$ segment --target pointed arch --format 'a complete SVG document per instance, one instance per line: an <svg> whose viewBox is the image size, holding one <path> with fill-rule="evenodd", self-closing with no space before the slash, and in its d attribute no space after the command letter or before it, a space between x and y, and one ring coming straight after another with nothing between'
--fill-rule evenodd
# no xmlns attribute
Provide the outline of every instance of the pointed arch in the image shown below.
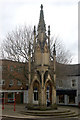
<svg viewBox="0 0 80 120"><path fill-rule="evenodd" d="M53 83L53 82L49 73L49 71L46 71L44 74L44 83L46 84L47 81L51 81L52 85Z"/></svg>
<svg viewBox="0 0 80 120"><path fill-rule="evenodd" d="M34 77L31 84L32 84L32 87L35 81L39 83L40 85L40 82L37 75L34 75Z"/></svg>

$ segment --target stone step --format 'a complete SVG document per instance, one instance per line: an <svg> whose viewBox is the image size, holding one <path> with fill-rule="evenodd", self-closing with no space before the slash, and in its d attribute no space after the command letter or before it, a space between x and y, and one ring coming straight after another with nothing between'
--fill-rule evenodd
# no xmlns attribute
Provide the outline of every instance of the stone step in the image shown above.
<svg viewBox="0 0 80 120"><path fill-rule="evenodd" d="M70 109L60 109L56 110L50 110L46 111L48 110L45 111L41 111L37 110L39 111L33 110L29 110L21 111L21 113L25 115L36 116L45 117L43 116L48 117L49 115L49 117L53 116L59 118L65 118L78 117L78 113L77 115L74 111L70 111Z"/></svg>
<svg viewBox="0 0 80 120"><path fill-rule="evenodd" d="M45 113L44 114L38 113L23 113L26 115L32 115L36 116L34 115L39 116L58 116L71 115L76 113L74 112L69 112L67 113L57 113L59 114L51 113L47 113L49 114Z"/></svg>
<svg viewBox="0 0 80 120"><path fill-rule="evenodd" d="M73 113L67 114L62 114L56 115L48 114L50 115L44 114L45 115L41 114L40 115L38 114L26 114L28 113L24 114L25 115L38 116L45 117L43 116L48 117L54 116L56 118L69 118L78 117L78 114Z"/></svg>
<svg viewBox="0 0 80 120"><path fill-rule="evenodd" d="M68 115L60 116L55 116L58 118L73 118L77 117L78 119L78 114L70 114L72 115Z"/></svg>
<svg viewBox="0 0 80 120"><path fill-rule="evenodd" d="M29 113L28 112L21 112L22 114L24 114L24 115L31 115L31 116L43 116L43 117L45 116L48 117L48 116L53 116L58 118L70 118L70 117L78 117L78 114L75 114L75 112L69 111L68 112L61 112L61 113L59 112L58 114L57 112L54 113L54 112L53 113L47 112L48 114L47 115L45 111L44 110L42 115L42 111L39 112L39 113L36 111L36 112L31 112L29 111ZM45 113L44 113L45 112ZM56 113L56 114L55 114Z"/></svg>
<svg viewBox="0 0 80 120"><path fill-rule="evenodd" d="M51 111L50 110L48 111L36 111L28 110L24 113L36 114L62 114L60 113L64 114L62 113L67 113L71 111L68 109L67 110L57 111L58 110L54 111L55 110Z"/></svg>

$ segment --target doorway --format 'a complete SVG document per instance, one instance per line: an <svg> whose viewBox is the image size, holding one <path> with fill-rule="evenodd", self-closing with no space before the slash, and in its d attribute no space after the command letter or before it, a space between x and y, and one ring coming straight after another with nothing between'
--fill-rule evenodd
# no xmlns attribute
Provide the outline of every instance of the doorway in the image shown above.
<svg viewBox="0 0 80 120"><path fill-rule="evenodd" d="M23 102L23 92L21 92L21 105Z"/></svg>
<svg viewBox="0 0 80 120"><path fill-rule="evenodd" d="M47 106L50 106L52 103L52 86L50 81L48 81L46 87L46 102Z"/></svg>

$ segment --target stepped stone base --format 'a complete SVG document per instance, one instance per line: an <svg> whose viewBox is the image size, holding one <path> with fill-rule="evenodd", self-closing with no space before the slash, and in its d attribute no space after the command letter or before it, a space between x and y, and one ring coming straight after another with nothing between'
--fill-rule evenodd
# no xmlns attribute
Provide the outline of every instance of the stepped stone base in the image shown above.
<svg viewBox="0 0 80 120"><path fill-rule="evenodd" d="M45 117L43 116L48 117L52 117L53 116L59 118L64 118L75 117L79 117L77 116L79 115L74 112L68 109L61 108L63 109L51 110L47 110L43 111L39 110L27 110L23 112L24 111L20 112L25 115L36 116Z"/></svg>

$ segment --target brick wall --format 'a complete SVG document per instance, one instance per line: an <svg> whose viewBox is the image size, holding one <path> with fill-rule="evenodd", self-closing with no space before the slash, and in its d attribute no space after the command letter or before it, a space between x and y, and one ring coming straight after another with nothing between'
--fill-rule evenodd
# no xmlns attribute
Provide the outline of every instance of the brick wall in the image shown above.
<svg viewBox="0 0 80 120"><path fill-rule="evenodd" d="M28 75L27 74L28 68L27 64L18 62L15 62L7 60L3 60L2 63L0 61L0 66L4 67L2 69L2 78L0 78L0 79L5 80L5 83L2 87L2 89L7 90L16 90L25 89L26 91L26 84L28 84L28 78L27 80ZM13 85L11 86L9 85L11 80L13 80ZM19 81L23 84L21 85L17 85L18 80ZM13 69L14 70L11 70L11 66ZM26 74L27 77L25 77Z"/></svg>

